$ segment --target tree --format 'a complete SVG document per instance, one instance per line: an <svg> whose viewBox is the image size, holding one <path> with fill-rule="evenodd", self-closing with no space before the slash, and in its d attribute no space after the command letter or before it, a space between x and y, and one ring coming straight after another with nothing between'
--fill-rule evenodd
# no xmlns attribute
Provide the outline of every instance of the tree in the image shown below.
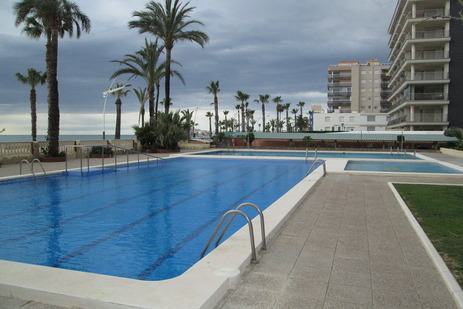
<svg viewBox="0 0 463 309"><path fill-rule="evenodd" d="M16 73L15 75L18 81L31 87L30 94L31 121L31 129L32 141L36 141L37 133L37 120L36 97L36 92L35 88L38 84L43 85L46 81L46 73L39 72L32 68L29 68L26 77L20 73Z"/></svg>
<svg viewBox="0 0 463 309"><path fill-rule="evenodd" d="M211 138L212 136L212 128L211 119L213 116L214 115L210 112L207 112L206 115L207 118L208 116L209 120L209 134Z"/></svg>
<svg viewBox="0 0 463 309"><path fill-rule="evenodd" d="M229 113L229 111L223 111L225 119L225 123L224 121L225 127L225 131L228 132L228 123L227 116Z"/></svg>
<svg viewBox="0 0 463 309"><path fill-rule="evenodd" d="M79 9L76 3L66 0L23 0L13 4L13 9L16 16L15 25L24 24L23 31L26 35L36 39L46 36L46 67L48 94L48 155L55 156L59 154L59 132L60 122L59 97L57 73L58 55L58 39L64 37L67 33L71 38L75 31L76 39L80 37L82 31L89 32L91 27L90 19Z"/></svg>
<svg viewBox="0 0 463 309"><path fill-rule="evenodd" d="M140 104L139 119L138 123L141 124L142 128L144 126L145 104L149 97L147 90L147 88L144 88L138 87L138 89L133 88L134 93L135 93Z"/></svg>
<svg viewBox="0 0 463 309"><path fill-rule="evenodd" d="M110 93L112 94L112 95L117 97L117 99L115 103L116 107L116 120L115 135L115 139L120 139L121 125L121 108L122 102L121 97L123 97L127 95L130 91L130 89L128 89L124 90L124 85L122 84L117 83L115 87L116 88L122 88L116 91Z"/></svg>
<svg viewBox="0 0 463 309"><path fill-rule="evenodd" d="M191 128L194 127L195 124L193 120L192 121L194 112L192 110L190 113L189 109L187 109L181 111L182 117L182 122L184 125L185 129L188 133L188 141L191 133Z"/></svg>
<svg viewBox="0 0 463 309"><path fill-rule="evenodd" d="M135 52L135 54L126 54L124 59L120 61L118 60L113 60L110 62L116 62L126 67L118 70L112 74L111 78L115 78L123 74L130 74L129 80L133 77L140 77L144 79L147 85L146 89L147 89L149 100L149 109L150 125L154 127L156 117L158 110L160 81L165 75L164 64L158 64L160 56L162 53L163 48L159 46L157 41L151 42L145 39L145 46L141 49ZM156 103L154 96L156 90Z"/></svg>
<svg viewBox="0 0 463 309"><path fill-rule="evenodd" d="M265 103L268 103L270 98L270 95L268 94L264 94L266 95L259 95L259 99L257 100L253 100L258 103L262 103L262 115L263 119L262 124L264 132L265 132Z"/></svg>
<svg viewBox="0 0 463 309"><path fill-rule="evenodd" d="M302 107L305 105L305 102L300 102L296 105L300 108L300 112L301 118L303 115Z"/></svg>
<svg viewBox="0 0 463 309"><path fill-rule="evenodd" d="M285 103L287 104L283 104L283 108L286 112L286 131L289 132L290 132L290 124L289 111L291 104L292 103Z"/></svg>
<svg viewBox="0 0 463 309"><path fill-rule="evenodd" d="M300 111L296 108L295 110L294 107L291 111L291 112L294 116L294 128L296 128L297 122L297 113Z"/></svg>
<svg viewBox="0 0 463 309"><path fill-rule="evenodd" d="M271 100L276 104L276 109L277 115L276 122L277 126L276 127L278 133L279 131L278 127L279 119L279 108L280 104L282 101L281 95L276 97Z"/></svg>
<svg viewBox="0 0 463 309"><path fill-rule="evenodd" d="M219 82L218 80L216 81L211 81L209 86L206 87L206 88L211 95L212 93L214 97L214 101L215 121L215 134L218 134L219 132L219 124L218 105L218 99L217 95L220 90L219 86Z"/></svg>
<svg viewBox="0 0 463 309"><path fill-rule="evenodd" d="M241 124L240 123L240 115L241 105L239 104L234 106L236 107L235 108L238 112L238 124L237 122L238 130L239 130Z"/></svg>
<svg viewBox="0 0 463 309"><path fill-rule="evenodd" d="M138 28L139 33L150 33L157 37L164 42L164 47L166 52L165 69L165 97L167 101L165 105L165 112L168 113L170 105L170 84L172 56L172 49L177 41L189 41L198 43L202 48L208 42L209 38L204 32L196 30L188 30L189 27L196 24L203 25L201 22L190 18L190 14L194 9L194 7L189 7L189 2L183 5L179 0L165 0L164 8L161 3L150 1L146 6L147 11L135 11L132 15L138 19L129 22L129 29Z"/></svg>
<svg viewBox="0 0 463 309"><path fill-rule="evenodd" d="M241 106L241 131L244 132L245 132L245 101L247 101L249 99L250 95L245 93L241 91L237 91L237 94L235 95L235 99L242 102L241 103L240 108Z"/></svg>

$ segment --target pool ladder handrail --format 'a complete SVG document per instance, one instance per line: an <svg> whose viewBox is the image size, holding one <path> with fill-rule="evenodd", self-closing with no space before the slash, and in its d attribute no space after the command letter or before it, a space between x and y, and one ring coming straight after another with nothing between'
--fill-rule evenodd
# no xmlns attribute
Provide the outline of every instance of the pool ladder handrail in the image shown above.
<svg viewBox="0 0 463 309"><path fill-rule="evenodd" d="M248 224L250 237L250 241L252 254L251 263L258 263L255 244L254 238L254 234L253 225L251 220L248 215L241 210L240 209L246 206L249 206L254 208L258 211L260 218L262 238L262 250L266 250L266 246L265 227L264 218L262 210L256 205L251 203L244 203L240 205L235 209L227 211L222 217L209 239L202 251L200 255L201 260L218 232L222 226L226 218L231 215L232 217L230 218L216 242L214 248L216 248L227 230L237 214L243 216L246 220Z"/></svg>
<svg viewBox="0 0 463 309"><path fill-rule="evenodd" d="M44 175L46 175L46 172L41 162L38 158L34 158L32 161L32 163L31 165L27 159L23 159L20 163L20 175L22 175L22 164L25 163L28 165L33 176L36 176L34 170L34 164L35 162L39 163L40 166L42 170Z"/></svg>
<svg viewBox="0 0 463 309"><path fill-rule="evenodd" d="M321 159L314 159L305 176L306 177L311 173L312 169L316 162L321 162L323 167L323 176L325 177L327 172L326 171L326 161L325 161Z"/></svg>
<svg viewBox="0 0 463 309"><path fill-rule="evenodd" d="M107 144L105 145L66 145L65 148L79 148L102 147L110 147L126 151L127 153L127 168L129 165L129 153L134 153L138 155L137 157L138 165L140 164L140 155L143 155L147 157L147 162L149 165L149 159L150 157L155 158L158 162L159 160L163 160L163 158L145 153L117 146L111 144ZM89 161L90 157L90 151L87 156L87 171L89 171L90 167ZM65 167L66 173L68 170L67 155L67 151L66 153ZM83 171L82 156L80 156L80 164L81 174ZM115 155L114 158L114 165L116 169L117 167L117 155ZM104 155L102 155L102 163L101 167L103 171L104 169Z"/></svg>
<svg viewBox="0 0 463 309"><path fill-rule="evenodd" d="M308 160L308 156L309 150L307 146L305 156L305 162L309 161ZM318 148L316 148L315 151L314 159L315 161L318 155Z"/></svg>

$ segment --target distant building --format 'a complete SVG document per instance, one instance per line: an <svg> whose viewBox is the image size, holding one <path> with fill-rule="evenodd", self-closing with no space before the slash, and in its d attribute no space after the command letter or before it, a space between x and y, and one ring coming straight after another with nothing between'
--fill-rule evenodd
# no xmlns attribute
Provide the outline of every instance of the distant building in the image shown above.
<svg viewBox="0 0 463 309"><path fill-rule="evenodd" d="M311 109L312 112L316 113L320 113L324 110L322 110L322 105L320 104L312 104Z"/></svg>
<svg viewBox="0 0 463 309"><path fill-rule="evenodd" d="M370 60L363 64L358 61L342 61L335 65L329 66L328 71L328 112L338 111L342 113L360 112L373 113L386 113L390 107L387 97L390 93L387 87L389 79L388 75L389 65L380 63L379 60Z"/></svg>
<svg viewBox="0 0 463 309"><path fill-rule="evenodd" d="M458 0L424 0L418 1L398 0L388 31L391 37L389 42L391 67L389 73L391 77L389 86L392 90L390 97L392 107L389 112L388 129L403 130L444 130L450 126L463 127L463 27L461 23L456 17L460 17L460 12L463 8Z"/></svg>
<svg viewBox="0 0 463 309"><path fill-rule="evenodd" d="M337 112L333 113L313 113L313 130L316 131L383 131L386 129L387 119L387 114L383 113L342 113Z"/></svg>

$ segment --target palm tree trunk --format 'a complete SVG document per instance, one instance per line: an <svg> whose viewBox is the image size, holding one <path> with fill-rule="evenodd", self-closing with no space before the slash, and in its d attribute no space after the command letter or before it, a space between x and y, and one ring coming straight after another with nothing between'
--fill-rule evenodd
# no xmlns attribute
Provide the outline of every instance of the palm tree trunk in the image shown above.
<svg viewBox="0 0 463 309"><path fill-rule="evenodd" d="M36 141L37 135L37 122L36 103L36 92L34 87L32 87L30 91L30 98L31 118L31 129L32 141Z"/></svg>
<svg viewBox="0 0 463 309"><path fill-rule="evenodd" d="M154 94L155 88L154 90L154 85L149 85L148 93L149 95L149 120L150 126L154 128L155 120L155 101ZM144 124L143 120L142 123L143 124ZM156 107L157 109L157 104Z"/></svg>
<svg viewBox="0 0 463 309"><path fill-rule="evenodd" d="M57 74L58 42L58 32L53 29L51 36L47 41L46 48L46 55L48 98L48 132L49 154L55 156L59 154L59 129L60 121L59 98Z"/></svg>
<svg viewBox="0 0 463 309"><path fill-rule="evenodd" d="M121 125L121 108L122 102L120 98L119 97L116 101L116 122L115 135L115 139L120 139Z"/></svg>
<svg viewBox="0 0 463 309"><path fill-rule="evenodd" d="M262 103L262 107L263 121L262 125L263 131L264 133L265 131L265 105L266 104Z"/></svg>
<svg viewBox="0 0 463 309"><path fill-rule="evenodd" d="M170 103L170 90L171 60L171 48L166 47L166 53L165 74L165 113L167 114L169 113Z"/></svg>
<svg viewBox="0 0 463 309"><path fill-rule="evenodd" d="M215 116L215 132L216 136L219 132L219 123L218 106L218 99L217 95L214 95L214 100Z"/></svg>
<svg viewBox="0 0 463 309"><path fill-rule="evenodd" d="M240 132L245 132L245 124L246 126L245 119L244 102L245 101L242 101L241 108L241 129L242 131Z"/></svg>

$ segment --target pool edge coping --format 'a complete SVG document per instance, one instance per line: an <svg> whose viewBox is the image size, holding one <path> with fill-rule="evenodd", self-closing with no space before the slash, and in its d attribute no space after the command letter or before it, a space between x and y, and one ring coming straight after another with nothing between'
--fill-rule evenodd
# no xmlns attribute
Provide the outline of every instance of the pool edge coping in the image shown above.
<svg viewBox="0 0 463 309"><path fill-rule="evenodd" d="M248 227L244 226L231 237L209 254L195 264L181 276L167 280L157 281L143 281L48 267L0 260L0 296L9 296L62 306L69 306L99 308L158 308L209 308L219 302L228 290L237 284L241 274L248 265L251 258ZM292 213L316 184L323 176L322 168L316 168L312 173L303 179L264 211L266 227L266 237L270 240L275 236ZM255 238L258 249L263 244L259 229L255 228ZM255 227L260 226L260 219L258 215L252 222ZM202 282L193 286L191 282Z"/></svg>

